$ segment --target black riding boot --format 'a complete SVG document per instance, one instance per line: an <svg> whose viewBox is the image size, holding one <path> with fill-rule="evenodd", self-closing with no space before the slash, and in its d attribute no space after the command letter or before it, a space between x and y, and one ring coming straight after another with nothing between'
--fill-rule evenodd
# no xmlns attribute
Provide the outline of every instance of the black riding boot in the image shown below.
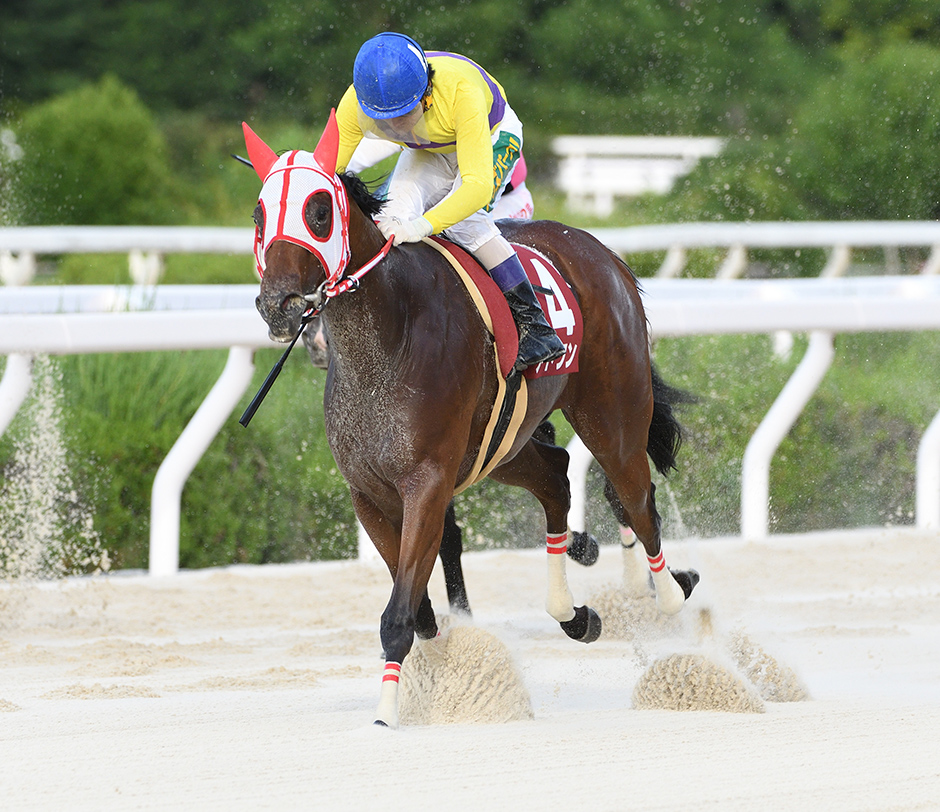
<svg viewBox="0 0 940 812"><path fill-rule="evenodd" d="M547 322L531 284L527 280L504 292L519 332L519 352L513 369L520 371L539 363L554 360L564 355L567 349Z"/></svg>
<svg viewBox="0 0 940 812"><path fill-rule="evenodd" d="M521 371L532 365L557 359L565 353L565 347L547 322L518 256L513 252L512 255L488 271L506 298L519 332L519 348L514 370Z"/></svg>

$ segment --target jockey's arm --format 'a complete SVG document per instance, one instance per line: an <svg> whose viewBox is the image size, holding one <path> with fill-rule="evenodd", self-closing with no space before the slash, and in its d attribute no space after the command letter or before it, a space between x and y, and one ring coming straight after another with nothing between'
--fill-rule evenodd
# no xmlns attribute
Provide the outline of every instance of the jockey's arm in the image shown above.
<svg viewBox="0 0 940 812"><path fill-rule="evenodd" d="M337 161L336 172L341 173L347 169L364 135L358 123L358 103L354 88L350 85L336 109L336 116L339 133L339 147Z"/></svg>
<svg viewBox="0 0 940 812"><path fill-rule="evenodd" d="M454 123L457 159L462 181L460 186L424 215L437 233L459 222L489 204L493 193L493 155L492 136L489 128L487 99L477 88L460 87L454 107Z"/></svg>
<svg viewBox="0 0 940 812"><path fill-rule="evenodd" d="M386 159L401 152L404 147L394 142L371 138L363 138L356 149L346 168L348 172L360 173L364 170L372 167Z"/></svg>

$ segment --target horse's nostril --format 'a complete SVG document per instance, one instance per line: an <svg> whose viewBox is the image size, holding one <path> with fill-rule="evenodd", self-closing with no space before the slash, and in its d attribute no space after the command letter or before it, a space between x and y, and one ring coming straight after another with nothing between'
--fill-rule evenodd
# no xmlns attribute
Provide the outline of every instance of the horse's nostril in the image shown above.
<svg viewBox="0 0 940 812"><path fill-rule="evenodd" d="M286 312L303 306L303 298L298 294L290 294L285 296L280 305L282 311Z"/></svg>

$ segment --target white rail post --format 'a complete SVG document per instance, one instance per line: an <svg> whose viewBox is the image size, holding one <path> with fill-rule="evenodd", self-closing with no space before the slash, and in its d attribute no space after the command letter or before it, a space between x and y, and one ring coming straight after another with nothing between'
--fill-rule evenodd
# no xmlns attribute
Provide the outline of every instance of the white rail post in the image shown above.
<svg viewBox="0 0 940 812"><path fill-rule="evenodd" d="M834 357L833 334L823 331L813 331L810 335L809 345L806 354L749 441L745 451L742 467L741 534L746 541L768 536L769 520L769 482L770 466L773 455L823 378Z"/></svg>
<svg viewBox="0 0 940 812"><path fill-rule="evenodd" d="M381 560L381 557L367 532L361 523L356 519L357 535L357 552L358 560L363 561L368 561Z"/></svg>
<svg viewBox="0 0 940 812"><path fill-rule="evenodd" d="M919 272L925 275L932 275L940 273L940 245L934 244L928 257L927 260Z"/></svg>
<svg viewBox="0 0 940 812"><path fill-rule="evenodd" d="M916 522L918 528L940 530L940 412L938 412L924 433L918 448L916 471Z"/></svg>
<svg viewBox="0 0 940 812"><path fill-rule="evenodd" d="M746 246L740 243L736 243L730 246L728 254L716 273L716 279L726 280L740 278L748 266L748 252Z"/></svg>
<svg viewBox="0 0 940 812"><path fill-rule="evenodd" d="M32 383L32 356L16 353L8 355L2 379L0 383L0 436L4 433L28 394Z"/></svg>
<svg viewBox="0 0 940 812"><path fill-rule="evenodd" d="M145 252L138 249L133 249L128 253L129 271L131 278L135 284L143 286L152 286L158 283L163 273L164 267L162 255L158 252Z"/></svg>
<svg viewBox="0 0 940 812"><path fill-rule="evenodd" d="M669 247L662 263L656 274L657 278L675 278L680 275L687 261L687 254L685 248L681 245L676 244Z"/></svg>
<svg viewBox="0 0 940 812"><path fill-rule="evenodd" d="M850 265L852 256L851 247L843 244L834 246L827 262L820 274L820 278L834 278L844 276Z"/></svg>
<svg viewBox="0 0 940 812"><path fill-rule="evenodd" d="M17 255L9 251L0 251L0 280L4 285L12 287L28 285L34 279L36 271L35 255L30 251L22 251Z"/></svg>
<svg viewBox="0 0 940 812"><path fill-rule="evenodd" d="M226 365L221 375L162 463L155 478L152 493L149 559L149 571L151 575L161 576L177 574L179 566L180 519L182 490L186 480L250 384L254 370L253 348L236 345L230 349Z"/></svg>

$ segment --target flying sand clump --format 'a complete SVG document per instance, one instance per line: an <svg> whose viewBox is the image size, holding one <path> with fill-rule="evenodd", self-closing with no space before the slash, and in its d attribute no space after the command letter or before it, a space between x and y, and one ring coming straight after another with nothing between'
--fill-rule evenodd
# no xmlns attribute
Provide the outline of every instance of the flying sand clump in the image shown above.
<svg viewBox="0 0 940 812"><path fill-rule="evenodd" d="M711 611L707 608L699 611L696 618L698 651L670 654L656 660L639 679L633 692L633 706L638 709L691 710L713 710L730 712L759 713L764 711L764 701L778 702L807 700L807 694L793 671L773 658L742 632L737 632L727 641L721 641L715 633ZM678 616L668 617L659 612L652 596L632 597L618 587L597 593L592 602L604 622L604 637L623 640L660 640L681 635L685 627Z"/></svg>
<svg viewBox="0 0 940 812"><path fill-rule="evenodd" d="M608 588L597 593L592 599L590 603L603 621L602 639L631 640L648 636L663 637L680 633L684 625L680 615L666 615L658 609L653 596L633 597L620 588Z"/></svg>
<svg viewBox="0 0 940 812"><path fill-rule="evenodd" d="M506 646L490 633L471 626L454 626L435 639L417 643L403 664L399 702L400 724L405 725L432 725L462 723L490 724L533 719L533 713L529 694Z"/></svg>
<svg viewBox="0 0 940 812"><path fill-rule="evenodd" d="M638 709L660 709L680 711L699 710L709 710L746 713L759 713L764 711L764 703L755 688L726 668L719 665L702 654L673 654L657 660L644 674L636 684L633 694L633 706Z"/></svg>
<svg viewBox="0 0 940 812"><path fill-rule="evenodd" d="M741 631L736 631L730 638L730 650L737 666L757 689L764 700L772 702L787 702L804 701L809 698L808 693L793 670L784 665L768 654L757 644Z"/></svg>
<svg viewBox="0 0 940 812"><path fill-rule="evenodd" d="M89 509L81 503L72 479L65 439L63 435L60 399L60 372L49 357L37 356L32 370L35 382L14 447L11 461L0 461L0 581L37 578L52 579L80 573L108 571L110 564L109 556L93 526L93 517Z"/></svg>

